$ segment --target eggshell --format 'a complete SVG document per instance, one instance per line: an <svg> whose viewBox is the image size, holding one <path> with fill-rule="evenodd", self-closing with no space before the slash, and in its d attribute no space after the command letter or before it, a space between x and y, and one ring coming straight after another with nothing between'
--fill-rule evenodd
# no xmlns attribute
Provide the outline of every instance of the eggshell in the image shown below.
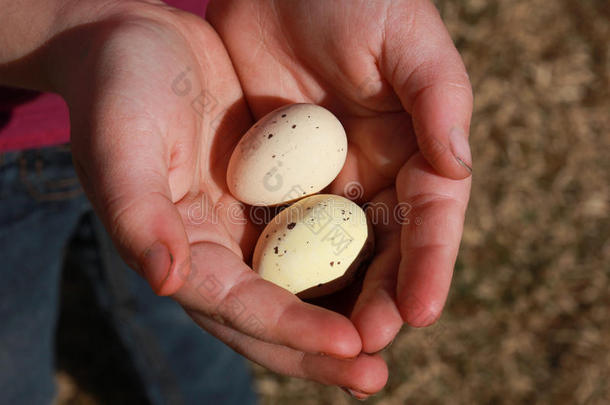
<svg viewBox="0 0 610 405"><path fill-rule="evenodd" d="M347 140L345 131L338 119L330 112L324 108L313 104L292 104L273 111L261 118L242 138L234 150L229 162L227 174L227 184L232 195L242 202L253 205L276 205L317 193L333 181L343 166L347 152Z"/></svg>
<svg viewBox="0 0 610 405"><path fill-rule="evenodd" d="M259 273L261 277L278 285L303 298L313 298L331 293L339 290L349 283L362 263L373 251L374 238L365 213L357 204L341 196L323 194L307 197L300 200L282 211L267 224L256 245L253 258L253 269Z"/></svg>

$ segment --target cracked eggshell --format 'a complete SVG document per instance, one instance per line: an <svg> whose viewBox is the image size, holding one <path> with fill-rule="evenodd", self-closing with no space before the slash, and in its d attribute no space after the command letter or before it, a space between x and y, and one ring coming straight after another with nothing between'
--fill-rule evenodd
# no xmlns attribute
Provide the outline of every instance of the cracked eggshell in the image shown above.
<svg viewBox="0 0 610 405"><path fill-rule="evenodd" d="M338 119L330 112L324 108L313 104L292 104L275 110L266 115L247 131L234 150L229 162L227 174L227 185L232 195L239 200L250 205L276 205L317 193L333 181L345 163L347 152L347 139L345 131Z"/></svg>
<svg viewBox="0 0 610 405"><path fill-rule="evenodd" d="M300 200L282 211L267 224L256 245L253 258L253 269L259 273L261 277L296 294L303 299L319 297L340 290L350 282L360 267L373 252L374 238L372 229L364 211L355 203L341 196L324 194L311 196Z"/></svg>

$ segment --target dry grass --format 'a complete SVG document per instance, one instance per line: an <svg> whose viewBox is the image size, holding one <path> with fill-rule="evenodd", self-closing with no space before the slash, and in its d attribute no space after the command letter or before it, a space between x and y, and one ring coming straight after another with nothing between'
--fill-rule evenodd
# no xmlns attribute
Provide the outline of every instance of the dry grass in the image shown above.
<svg viewBox="0 0 610 405"><path fill-rule="evenodd" d="M608 215L610 170L610 3L606 0L445 0L437 2L467 65L475 91L475 110L471 134L475 159L473 192L454 281L445 313L437 325L424 331L405 328L386 353L391 375L386 389L368 402L379 404L477 404L481 403L610 404L610 227ZM254 365L262 404L339 405L353 401L336 388L278 376ZM61 385L72 392L70 403L89 403L86 396L79 402L70 382Z"/></svg>

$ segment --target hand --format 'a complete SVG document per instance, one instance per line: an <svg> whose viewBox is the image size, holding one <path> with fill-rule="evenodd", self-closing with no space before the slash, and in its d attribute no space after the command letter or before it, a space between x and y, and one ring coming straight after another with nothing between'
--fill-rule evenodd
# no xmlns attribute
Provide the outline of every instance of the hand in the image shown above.
<svg viewBox="0 0 610 405"><path fill-rule="evenodd" d="M362 200L383 204L391 217L397 203L409 208L408 221L378 222L375 227L377 246L376 255L367 272L360 295L351 313L351 318L359 332L365 353L375 353L390 343L405 322L413 326L428 326L439 317L447 296L461 236L464 217L470 190L470 151L467 141L472 108L472 92L464 66L433 4L428 1L350 1L300 2L225 0L210 3L207 17L223 40L235 67L251 111L256 119L279 105L289 102L311 102L325 106L338 115L348 134L349 150L345 167L329 190L340 195L354 180L362 186ZM374 392L383 386L384 369L379 365L373 380L363 391Z"/></svg>
<svg viewBox="0 0 610 405"><path fill-rule="evenodd" d="M361 353L361 340L352 323L342 315L301 301L285 290L263 280L244 263L243 257L250 255L258 233L241 207L226 190L225 175L230 153L240 137L253 123L231 62L221 41L212 28L200 18L164 6L141 3L119 3L106 10L103 18L94 23L78 26L53 38L44 52L55 61L49 70L53 87L65 97L70 107L73 151L75 166L87 194L125 260L145 277L158 294L173 296L197 323L247 357L277 372L354 388L367 387L368 370L386 367L377 357L365 355L350 360Z"/></svg>

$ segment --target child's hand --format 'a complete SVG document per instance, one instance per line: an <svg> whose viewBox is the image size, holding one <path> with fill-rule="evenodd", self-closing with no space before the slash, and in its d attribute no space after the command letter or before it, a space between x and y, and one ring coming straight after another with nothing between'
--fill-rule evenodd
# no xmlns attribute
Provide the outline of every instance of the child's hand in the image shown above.
<svg viewBox="0 0 610 405"><path fill-rule="evenodd" d="M376 228L377 254L367 273L362 291L350 316L360 333L364 353L375 353L390 343L404 322L414 326L428 326L439 317L446 299L462 232L464 216L469 196L471 158L467 138L472 108L472 92L464 66L433 4L428 1L280 1L220 0L209 5L208 18L223 39L238 75L250 109L256 119L285 102L311 102L325 106L338 115L346 128L350 144L346 166L331 187L332 192L342 194L356 182L356 194L363 193L361 200L384 204L391 220L387 225L378 219ZM379 365L377 369L370 369L367 383L354 375L355 388L370 392L379 391L385 382L385 369ZM402 202L403 221L397 222L394 207Z"/></svg>
<svg viewBox="0 0 610 405"><path fill-rule="evenodd" d="M198 17L157 5L132 4L118 7L117 12L94 24L79 27L52 40L48 52L62 55L52 80L70 105L74 162L85 189L125 260L140 271L159 294L173 296L200 325L247 357L273 370L333 384L374 389L353 376L366 379L370 370L386 369L383 360L365 355L355 360L340 360L334 357L355 357L361 353L361 340L353 324L342 315L301 301L291 293L263 280L244 263L243 258L251 253L258 234L247 215L227 191L225 180L227 163L233 146L253 123L238 80L221 40L210 26Z"/></svg>

